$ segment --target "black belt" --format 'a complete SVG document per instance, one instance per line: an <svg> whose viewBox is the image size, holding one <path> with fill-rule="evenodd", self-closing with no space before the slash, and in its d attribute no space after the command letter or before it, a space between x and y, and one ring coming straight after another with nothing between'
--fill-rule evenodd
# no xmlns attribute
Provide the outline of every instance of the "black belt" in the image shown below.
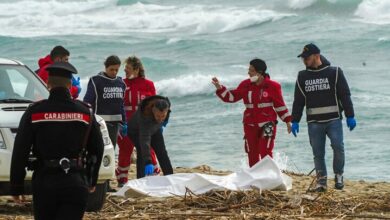
<svg viewBox="0 0 390 220"><path fill-rule="evenodd" d="M66 174L71 169L78 169L78 170L83 168L83 163L81 159L81 158L74 159L70 159L65 157L60 159L44 160L44 166L48 168L61 168Z"/></svg>

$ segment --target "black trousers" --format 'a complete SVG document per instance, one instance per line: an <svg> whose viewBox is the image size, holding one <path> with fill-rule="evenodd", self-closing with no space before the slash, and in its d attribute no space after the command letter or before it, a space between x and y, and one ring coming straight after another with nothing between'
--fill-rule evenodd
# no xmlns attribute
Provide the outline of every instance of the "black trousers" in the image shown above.
<svg viewBox="0 0 390 220"><path fill-rule="evenodd" d="M119 129L119 122L106 122L107 127L110 139L114 147L115 150L116 147L117 140Z"/></svg>
<svg viewBox="0 0 390 220"><path fill-rule="evenodd" d="M151 138L151 146L154 150L156 154L158 160L163 173L165 175L173 174L173 170L166 148L163 136L161 131L157 131ZM139 142L139 138L138 134L130 134L130 138L133 142L137 150L137 178L141 178L145 176L144 170L146 165L141 154L141 150Z"/></svg>
<svg viewBox="0 0 390 220"><path fill-rule="evenodd" d="M36 175L35 172L32 180L33 194L33 199L34 219L39 220L68 220L70 219L75 220L82 219L85 211L89 192L82 175L79 173L69 173L47 174L43 173Z"/></svg>

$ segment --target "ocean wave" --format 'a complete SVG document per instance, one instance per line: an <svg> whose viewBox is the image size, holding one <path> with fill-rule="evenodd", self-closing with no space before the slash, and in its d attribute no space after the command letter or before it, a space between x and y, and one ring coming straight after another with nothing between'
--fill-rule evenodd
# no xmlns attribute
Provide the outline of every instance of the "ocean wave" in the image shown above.
<svg viewBox="0 0 390 220"><path fill-rule="evenodd" d="M359 17L357 20L362 22L376 24L381 25L390 24L390 1L386 0L365 0L361 3L360 3L356 11L355 12L355 16Z"/></svg>
<svg viewBox="0 0 390 220"><path fill-rule="evenodd" d="M204 5L188 4L176 6L149 4L138 2L129 4L129 2L119 3L115 0L99 0L67 1L53 0L49 1L27 0L20 1L0 3L0 13L2 17L0 24L2 28L0 35L5 36L15 36L20 37L56 35L124 35L135 32L154 33L179 32L197 34L222 33L261 24L265 22L271 22L285 17L292 16L292 14L280 13L262 8L262 6L250 7L241 7L221 5Z"/></svg>
<svg viewBox="0 0 390 220"><path fill-rule="evenodd" d="M196 95L204 95L211 94L215 92L215 88L210 79L216 75L206 74L208 75L197 73L196 74L182 75L178 77L167 79L162 80L155 83L157 91L162 94L167 96L174 97L180 97ZM242 75L218 76L219 75L215 76L220 80L221 84L222 84L228 87L236 86L242 80L246 77Z"/></svg>
<svg viewBox="0 0 390 220"><path fill-rule="evenodd" d="M223 85L230 89L237 87L241 81L246 79L247 75L245 73L241 74L225 75L218 75L204 74L198 73L187 75L182 75L178 77L167 79L161 80L154 83L158 92L164 95L172 97L180 97L200 95L210 95L215 92L215 88L211 81L212 77L217 77L222 85ZM290 78L283 75L278 75L272 78L280 83L293 84L295 83L295 80Z"/></svg>
<svg viewBox="0 0 390 220"><path fill-rule="evenodd" d="M306 8L312 5L318 1L316 0L288 0L288 6L293 9L301 9Z"/></svg>
<svg viewBox="0 0 390 220"><path fill-rule="evenodd" d="M267 22L276 21L285 17L292 16L294 14L279 13L275 11L262 9L257 8L248 10L248 11L235 8L226 9L224 8L221 8L214 10L206 16L202 17L198 24L195 32L196 34L213 33L221 33L245 28L250 27L261 24Z"/></svg>
<svg viewBox="0 0 390 220"><path fill-rule="evenodd" d="M179 38L172 38L168 39L166 43L167 45L174 44L181 41L183 39Z"/></svg>
<svg viewBox="0 0 390 220"><path fill-rule="evenodd" d="M271 4L274 8L279 8L283 9L287 8L295 11L297 10L302 11L309 10L313 12L333 13L340 14L349 12L353 12L358 6L362 0L286 0L273 0Z"/></svg>
<svg viewBox="0 0 390 220"><path fill-rule="evenodd" d="M377 41L380 42L386 42L390 41L390 39L387 37L380 37L380 39L379 37Z"/></svg>

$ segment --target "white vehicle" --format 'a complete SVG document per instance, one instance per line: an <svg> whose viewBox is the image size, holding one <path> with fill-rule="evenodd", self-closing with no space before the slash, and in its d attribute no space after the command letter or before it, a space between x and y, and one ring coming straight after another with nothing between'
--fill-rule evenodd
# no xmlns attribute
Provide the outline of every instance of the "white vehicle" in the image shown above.
<svg viewBox="0 0 390 220"><path fill-rule="evenodd" d="M0 58L0 195L9 195L10 167L15 135L16 135L21 117L26 109L31 103L48 97L49 93L45 85L36 74L25 65L17 61ZM87 207L87 211L99 211L102 207L104 203L108 187L108 181L114 177L115 164L114 149L109 137L107 128L104 120L96 114L96 118L100 126L105 146L102 162L99 173L98 184L94 193L90 194ZM31 172L28 172L25 181L26 193L31 193Z"/></svg>

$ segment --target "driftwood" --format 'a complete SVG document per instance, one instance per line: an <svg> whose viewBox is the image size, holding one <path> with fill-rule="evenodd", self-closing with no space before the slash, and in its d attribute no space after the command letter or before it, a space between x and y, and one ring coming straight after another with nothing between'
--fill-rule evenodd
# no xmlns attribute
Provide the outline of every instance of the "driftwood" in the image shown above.
<svg viewBox="0 0 390 220"><path fill-rule="evenodd" d="M390 192L384 188L380 190L374 190L375 184L361 182L363 188L369 191L357 190L350 185L346 188L354 192L338 191L329 188L326 193L311 193L307 189L313 187L316 179L305 175L288 174L302 184L298 185L289 192L260 190L255 188L244 191L212 191L199 195L188 189L184 196L173 195L168 198L122 198L109 195L101 212L93 213L86 213L84 219L153 219L250 219L386 219L390 220ZM33 219L31 203L23 207L16 206L7 200L2 203L0 199L0 219L13 220L18 219ZM376 183L381 186L386 186L390 183ZM356 188L360 183L354 182Z"/></svg>

